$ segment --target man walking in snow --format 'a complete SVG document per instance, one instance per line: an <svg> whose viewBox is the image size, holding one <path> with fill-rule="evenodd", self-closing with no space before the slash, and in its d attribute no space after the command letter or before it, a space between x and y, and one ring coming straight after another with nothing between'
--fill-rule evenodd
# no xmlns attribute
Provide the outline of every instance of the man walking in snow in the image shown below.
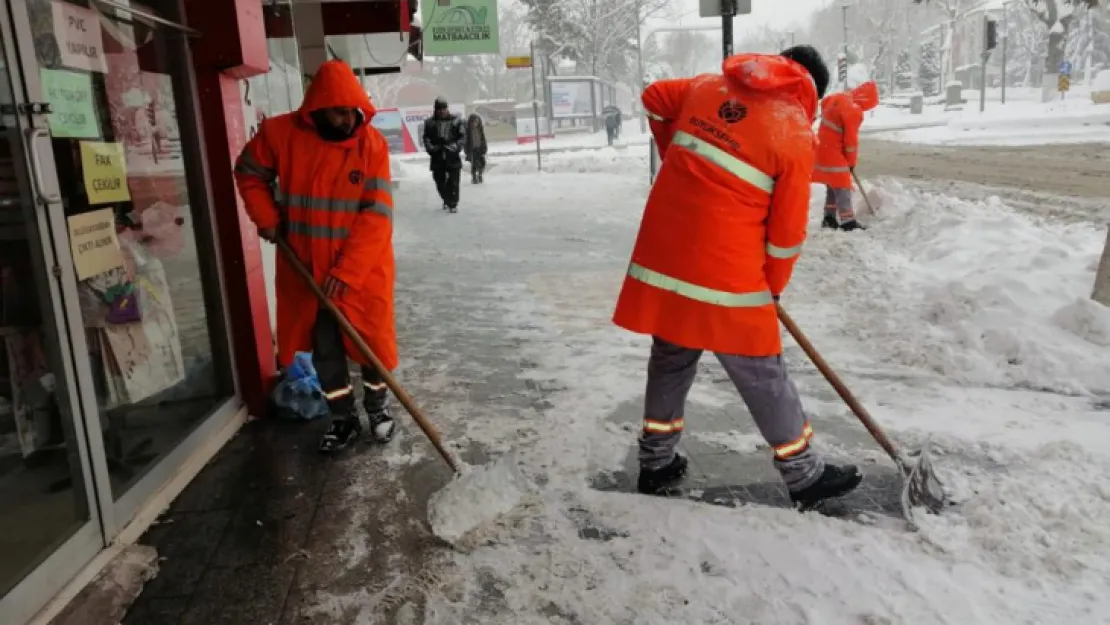
<svg viewBox="0 0 1110 625"><path fill-rule="evenodd" d="M821 103L821 118L818 133L819 144L813 178L813 182L826 185L826 200L822 227L849 231L862 228L856 219L852 203L852 177L858 160L859 132L865 112L877 106L879 98L877 84L873 81L866 81L847 92L838 92L825 97Z"/></svg>
<svg viewBox="0 0 1110 625"><path fill-rule="evenodd" d="M265 120L238 158L234 176L247 211L262 239L273 242L281 235L335 304L370 346L385 367L392 370L397 364L393 293L395 270L392 243L392 196L388 145L382 134L369 123L376 111L350 68L340 61L328 61L319 68L299 110ZM357 439L362 430L348 371L348 356L361 363L365 407L375 437L382 443L391 439L395 425L386 405L388 389L377 371L342 333L335 317L322 307L299 274L278 254L276 279L278 356L281 367L289 367L297 352L310 351L333 418L319 445L322 452L338 452Z"/></svg>
<svg viewBox="0 0 1110 625"><path fill-rule="evenodd" d="M437 190L443 202L443 209L452 213L456 213L459 200L462 163L462 154L466 141L466 125L459 116L451 113L445 98L436 98L434 105L433 116L425 122L423 139L425 148L431 158L430 167Z"/></svg>
<svg viewBox="0 0 1110 625"><path fill-rule="evenodd" d="M805 238L814 154L812 127L819 97L828 85L828 71L815 48L800 45L777 55L743 54L726 59L721 74L655 82L641 96L663 163L648 199L634 250L614 316L614 323L631 331L654 336L648 368L643 427L639 440L639 492L657 495L686 474L687 460L675 451L684 427L684 408L703 350L713 351L732 380L765 439L795 504L804 509L853 490L862 480L857 467L831 465L809 444L814 434L784 363L775 302L784 291Z"/></svg>

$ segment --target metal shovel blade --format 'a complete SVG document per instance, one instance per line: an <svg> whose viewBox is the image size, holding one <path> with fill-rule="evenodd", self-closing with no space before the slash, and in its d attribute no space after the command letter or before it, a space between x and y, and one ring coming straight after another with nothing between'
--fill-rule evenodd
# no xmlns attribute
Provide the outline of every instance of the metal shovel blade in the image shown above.
<svg viewBox="0 0 1110 625"><path fill-rule="evenodd" d="M479 467L464 466L454 479L430 498L428 505L428 518L433 534L456 547L473 532L494 524L498 519L516 509L534 489L531 483L520 472L514 454L508 454L495 461Z"/></svg>
<svg viewBox="0 0 1110 625"><path fill-rule="evenodd" d="M903 458L899 463L904 474L901 503L906 520L916 528L917 524L914 517L914 509L923 508L933 514L939 514L948 506L948 499L942 484L936 474L933 466L930 441L927 440L914 461L908 462Z"/></svg>

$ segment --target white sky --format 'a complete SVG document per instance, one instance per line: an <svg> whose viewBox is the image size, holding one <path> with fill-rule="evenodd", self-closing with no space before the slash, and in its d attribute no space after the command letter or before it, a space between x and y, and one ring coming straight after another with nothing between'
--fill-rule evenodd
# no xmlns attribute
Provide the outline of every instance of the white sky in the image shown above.
<svg viewBox="0 0 1110 625"><path fill-rule="evenodd" d="M737 17L733 20L737 40L749 28L759 25L766 25L776 28L787 29L805 23L813 12L835 0L752 0L752 14ZM695 24L718 25L721 18L699 18L699 0L677 0L683 8L682 17L678 23L682 25ZM661 23L651 23L652 26L665 25Z"/></svg>

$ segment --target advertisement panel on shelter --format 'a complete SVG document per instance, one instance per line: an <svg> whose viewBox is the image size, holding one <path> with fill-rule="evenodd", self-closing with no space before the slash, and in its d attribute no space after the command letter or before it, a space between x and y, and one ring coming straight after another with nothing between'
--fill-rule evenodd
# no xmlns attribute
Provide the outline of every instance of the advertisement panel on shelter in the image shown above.
<svg viewBox="0 0 1110 625"><path fill-rule="evenodd" d="M396 108L388 108L386 109L378 109L371 121L371 125L382 133L386 140L391 154L399 154L416 151L415 144L407 135L400 110Z"/></svg>
<svg viewBox="0 0 1110 625"><path fill-rule="evenodd" d="M423 54L427 56L455 56L499 53L498 14L496 0L423 0L422 4Z"/></svg>
<svg viewBox="0 0 1110 625"><path fill-rule="evenodd" d="M590 116L591 112L590 81L551 81L550 86L552 105L552 113L555 118L564 118Z"/></svg>

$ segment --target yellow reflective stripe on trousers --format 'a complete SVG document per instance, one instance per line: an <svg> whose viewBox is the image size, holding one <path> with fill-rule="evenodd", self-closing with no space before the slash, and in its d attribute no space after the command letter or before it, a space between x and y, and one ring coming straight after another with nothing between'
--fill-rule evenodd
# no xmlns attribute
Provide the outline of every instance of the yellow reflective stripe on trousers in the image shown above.
<svg viewBox="0 0 1110 625"><path fill-rule="evenodd" d="M707 288L692 284L651 270L635 263L631 263L627 273L632 278L649 285L696 301L729 308L756 307L764 306L772 303L773 299L770 291L763 291L744 293L734 293Z"/></svg>
<svg viewBox="0 0 1110 625"><path fill-rule="evenodd" d="M738 178L768 193L772 193L774 189L774 179L770 176L738 158L733 156L711 144L683 131L679 131L674 136L671 144L682 147L719 166Z"/></svg>
<svg viewBox="0 0 1110 625"><path fill-rule="evenodd" d="M828 120L824 118L821 118L821 124L837 132L842 134L844 132L843 127Z"/></svg>
<svg viewBox="0 0 1110 625"><path fill-rule="evenodd" d="M845 173L850 172L850 167L832 166L821 166L819 165L814 167L817 171L825 173Z"/></svg>
<svg viewBox="0 0 1110 625"><path fill-rule="evenodd" d="M666 119L656 114L651 112L652 111L645 110L645 115L650 119L659 122L666 122Z"/></svg>
<svg viewBox="0 0 1110 625"><path fill-rule="evenodd" d="M787 248L777 246L767 242L766 247L767 254L773 258L787 260L799 255L802 251L803 245L799 245Z"/></svg>

